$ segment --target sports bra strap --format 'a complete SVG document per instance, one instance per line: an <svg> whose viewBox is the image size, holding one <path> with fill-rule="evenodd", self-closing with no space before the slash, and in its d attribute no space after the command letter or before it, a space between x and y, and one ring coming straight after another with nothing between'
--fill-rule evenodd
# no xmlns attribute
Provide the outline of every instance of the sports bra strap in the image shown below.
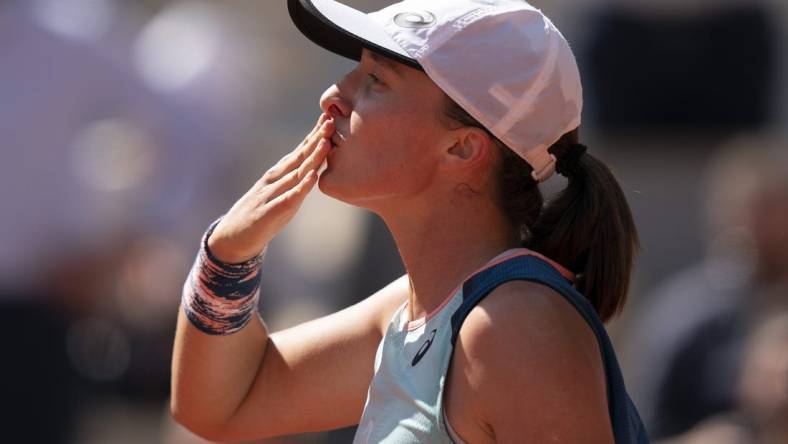
<svg viewBox="0 0 788 444"><path fill-rule="evenodd" d="M462 324L472 309L491 292L501 284L514 280L524 280L538 283L548 286L569 301L587 322L596 336L602 356L606 377L608 404L616 444L647 444L648 440L645 428L633 403L627 394L623 378L611 343L603 324L589 301L572 287L569 281L547 262L535 256L527 255L515 257L480 272L465 281L463 285L463 302L452 317L452 347L456 342Z"/></svg>

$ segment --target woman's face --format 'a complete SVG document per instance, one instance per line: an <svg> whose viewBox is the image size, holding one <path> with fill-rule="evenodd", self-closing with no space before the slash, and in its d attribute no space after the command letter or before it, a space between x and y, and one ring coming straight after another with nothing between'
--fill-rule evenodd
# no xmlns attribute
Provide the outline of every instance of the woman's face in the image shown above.
<svg viewBox="0 0 788 444"><path fill-rule="evenodd" d="M327 168L320 178L319 187L326 194L349 203L375 209L387 201L407 199L420 195L434 183L441 156L452 145L451 132L438 120L442 109L444 94L423 72L375 54L364 49L360 63L354 69L325 91L320 100L321 109L334 117L336 132L332 139L337 144L327 158Z"/></svg>

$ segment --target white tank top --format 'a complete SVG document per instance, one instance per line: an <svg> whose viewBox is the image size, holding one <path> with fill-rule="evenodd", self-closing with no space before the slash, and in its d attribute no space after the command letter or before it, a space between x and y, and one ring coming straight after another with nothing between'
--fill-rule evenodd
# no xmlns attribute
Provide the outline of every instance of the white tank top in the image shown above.
<svg viewBox="0 0 788 444"><path fill-rule="evenodd" d="M452 354L452 317L463 302L463 287L462 283L432 313L421 319L409 321L405 302L394 314L384 337L377 350L374 366L375 372L370 386L363 414L354 439L354 444L378 443L393 444L438 443L463 443L453 430L446 419L442 402L446 377ZM533 254L550 263L570 280L573 276L569 271L535 252L520 248L507 251L491 260L472 275L517 256Z"/></svg>

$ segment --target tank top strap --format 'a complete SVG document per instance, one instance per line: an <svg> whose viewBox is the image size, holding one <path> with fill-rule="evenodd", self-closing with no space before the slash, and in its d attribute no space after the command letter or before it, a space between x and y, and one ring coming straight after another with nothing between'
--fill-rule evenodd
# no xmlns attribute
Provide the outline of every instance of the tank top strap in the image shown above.
<svg viewBox="0 0 788 444"><path fill-rule="evenodd" d="M451 318L452 337L451 344L455 344L464 320L475 306L497 287L512 280L525 280L548 286L569 301L590 326L596 337L601 351L606 377L609 412L617 444L646 444L648 440L644 426L633 403L627 394L622 374L609 337L601 320L588 300L573 288L569 280L552 265L542 258L532 255L517 256L477 273L465 281L462 287L462 302Z"/></svg>

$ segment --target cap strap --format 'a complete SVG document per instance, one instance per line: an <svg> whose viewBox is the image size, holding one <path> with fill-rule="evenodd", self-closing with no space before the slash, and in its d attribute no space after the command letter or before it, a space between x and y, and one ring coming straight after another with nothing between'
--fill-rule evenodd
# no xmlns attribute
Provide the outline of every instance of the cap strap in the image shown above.
<svg viewBox="0 0 788 444"><path fill-rule="evenodd" d="M542 182L551 177L555 171L557 159L554 155L548 152L546 148L536 149L525 153L524 158L531 166L533 170L531 174L535 181Z"/></svg>

